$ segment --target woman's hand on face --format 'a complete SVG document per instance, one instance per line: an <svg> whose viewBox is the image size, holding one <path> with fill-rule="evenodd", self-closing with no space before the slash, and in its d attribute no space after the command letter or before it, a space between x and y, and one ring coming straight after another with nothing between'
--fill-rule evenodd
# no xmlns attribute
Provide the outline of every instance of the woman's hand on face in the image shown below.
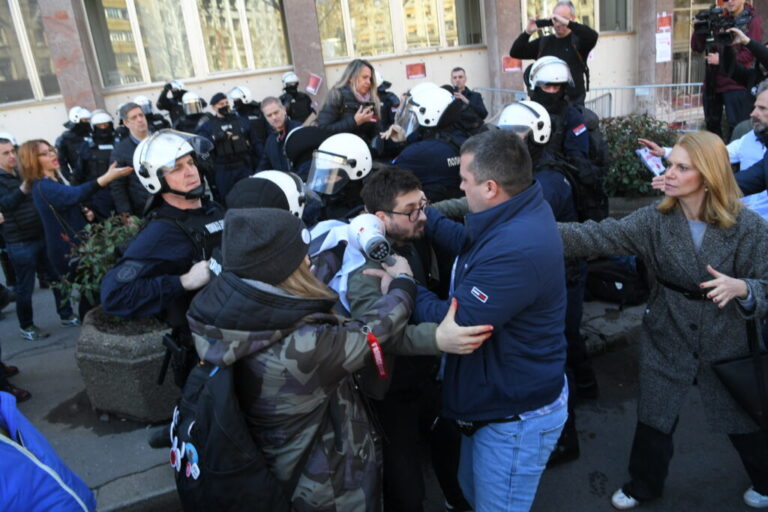
<svg viewBox="0 0 768 512"><path fill-rule="evenodd" d="M457 309L457 300L453 297L448 312L436 329L436 343L439 349L444 352L461 355L469 354L478 348L492 335L493 325L482 325L463 327L459 325L455 322L455 316Z"/></svg>
<svg viewBox="0 0 768 512"><path fill-rule="evenodd" d="M656 190L664 191L665 185L665 175L661 175L659 176L655 176L652 180L652 188Z"/></svg>
<svg viewBox="0 0 768 512"><path fill-rule="evenodd" d="M358 109L354 116L355 122L358 126L368 122L371 122L375 115L373 107L364 105L361 105Z"/></svg>
<svg viewBox="0 0 768 512"><path fill-rule="evenodd" d="M748 298L748 288L747 284L744 280L733 278L714 269L711 265L707 265L707 270L715 279L710 280L700 284L700 288L712 288L707 294L707 298L709 298L721 308L724 308L733 298L742 299Z"/></svg>
<svg viewBox="0 0 768 512"><path fill-rule="evenodd" d="M656 143L647 139L642 138L638 138L638 142L645 147L647 147L653 155L661 158L665 156L664 149Z"/></svg>

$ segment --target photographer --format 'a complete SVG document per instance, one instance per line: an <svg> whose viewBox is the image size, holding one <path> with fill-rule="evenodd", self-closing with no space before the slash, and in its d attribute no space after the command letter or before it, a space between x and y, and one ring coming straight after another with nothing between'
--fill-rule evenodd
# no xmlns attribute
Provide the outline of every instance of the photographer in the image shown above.
<svg viewBox="0 0 768 512"><path fill-rule="evenodd" d="M759 41L751 39L738 28L733 27L727 30L733 36L733 42L731 46L727 47L723 53L721 64L721 71L741 85L745 86L747 89L751 89L766 77L766 71L768 68L768 48ZM743 45L754 57L756 62L754 66L745 66L737 62L738 45Z"/></svg>
<svg viewBox="0 0 768 512"><path fill-rule="evenodd" d="M538 59L543 56L555 56L566 62L570 68L574 83L567 89L567 93L573 105L583 106L587 89L589 88L589 70L587 64L588 55L595 46L598 39L598 33L591 28L575 21L576 17L575 8L571 1L558 1L550 18L537 19L529 18L525 31L516 39L510 50L510 56L519 59ZM551 25L554 30L554 35L543 35L530 42L531 35L538 30Z"/></svg>
<svg viewBox="0 0 768 512"><path fill-rule="evenodd" d="M750 39L762 40L762 24L753 7L742 0L729 0L726 4L726 10L714 8L696 15L691 42L692 50L705 53L706 69L704 85L704 109L706 129L721 136L722 111L724 106L730 132L741 121L748 118L752 107L753 97L744 85L740 84L723 71L720 61L725 61L722 56L724 49L731 43L733 36L727 32L728 28L735 27L743 30ZM753 67L754 57L745 46L739 46L735 53L736 62L746 67Z"/></svg>

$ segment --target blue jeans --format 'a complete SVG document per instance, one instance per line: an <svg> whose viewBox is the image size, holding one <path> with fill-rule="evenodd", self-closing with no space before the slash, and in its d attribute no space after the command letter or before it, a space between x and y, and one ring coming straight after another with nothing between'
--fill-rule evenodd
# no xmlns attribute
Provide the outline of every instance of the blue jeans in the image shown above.
<svg viewBox="0 0 768 512"><path fill-rule="evenodd" d="M479 429L471 436L462 436L461 453L459 467L459 481L465 497L475 512L528 512L534 500L541 475L567 419L567 408L564 404L548 414L526 420L502 423L493 423Z"/></svg>
<svg viewBox="0 0 768 512"><path fill-rule="evenodd" d="M30 327L34 324L33 320L32 297L35 285L35 277L37 269L41 262L49 281L55 281L55 275L48 260L44 240L39 240L24 242L6 243L6 249L17 277L17 284L15 288L16 296L16 309L19 326L25 329ZM52 289L55 299L55 304L58 314L62 319L72 316L73 312L68 302L62 306L62 295L54 285Z"/></svg>

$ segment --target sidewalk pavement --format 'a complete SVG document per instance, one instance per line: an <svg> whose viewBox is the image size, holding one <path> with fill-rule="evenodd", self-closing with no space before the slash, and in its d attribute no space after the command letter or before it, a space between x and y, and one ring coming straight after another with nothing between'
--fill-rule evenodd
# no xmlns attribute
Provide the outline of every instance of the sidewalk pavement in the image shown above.
<svg viewBox="0 0 768 512"><path fill-rule="evenodd" d="M180 509L175 492L173 472L168 463L168 449L150 449L146 443L152 426L121 419L91 409L75 360L75 348L80 327L62 327L55 311L52 292L45 290L36 290L34 300L36 326L52 334L49 338L33 342L20 339L14 303L6 307L0 325L3 361L18 366L22 372L11 381L32 393L32 399L19 405L19 409L46 437L70 468L82 477L95 493L99 511L167 511ZM584 320L582 327L590 352L599 354L617 343L626 343L639 325L644 306L627 307L621 310L615 305L598 302L584 304ZM429 492L428 512L442 510L442 498L438 490Z"/></svg>

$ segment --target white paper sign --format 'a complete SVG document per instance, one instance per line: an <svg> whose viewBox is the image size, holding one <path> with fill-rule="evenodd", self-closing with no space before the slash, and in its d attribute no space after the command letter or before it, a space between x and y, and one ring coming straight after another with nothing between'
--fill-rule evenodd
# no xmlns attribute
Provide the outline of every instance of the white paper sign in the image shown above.
<svg viewBox="0 0 768 512"><path fill-rule="evenodd" d="M661 158L653 155L650 150L646 147L636 150L636 153L641 159L649 170L656 176L658 176L664 173L665 169L664 165Z"/></svg>
<svg viewBox="0 0 768 512"><path fill-rule="evenodd" d="M672 62L672 34L668 32L655 33L656 41L656 63Z"/></svg>

